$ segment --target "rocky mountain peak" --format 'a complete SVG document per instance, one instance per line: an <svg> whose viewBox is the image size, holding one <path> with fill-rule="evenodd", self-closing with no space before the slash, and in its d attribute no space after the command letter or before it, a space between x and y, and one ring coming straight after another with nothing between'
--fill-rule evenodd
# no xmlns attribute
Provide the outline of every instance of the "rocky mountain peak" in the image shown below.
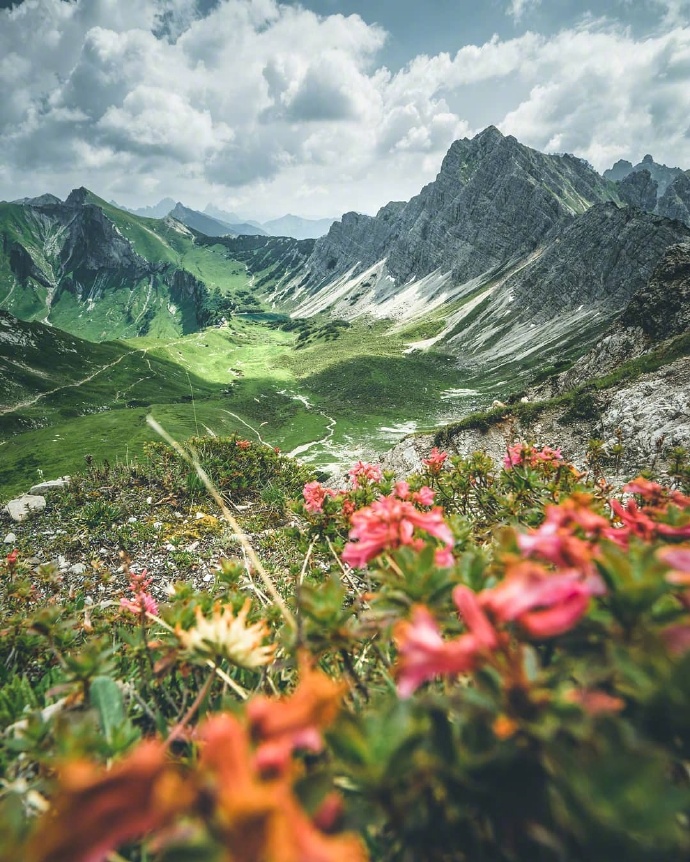
<svg viewBox="0 0 690 862"><path fill-rule="evenodd" d="M393 202L382 208L375 218L349 213L333 226L325 237L318 239L301 288L311 295L347 274L349 279L379 267L366 287L380 287L387 297L394 285L400 286L438 272L458 284L477 277L512 259L531 253L550 233L598 201L612 199L611 187L584 161L568 155L546 155L521 144L512 136L505 136L493 125L474 137L454 141L446 155L436 178L407 203Z"/></svg>
<svg viewBox="0 0 690 862"><path fill-rule="evenodd" d="M89 190L82 186L71 191L65 202L65 206L74 207L83 206L87 201L90 194Z"/></svg>

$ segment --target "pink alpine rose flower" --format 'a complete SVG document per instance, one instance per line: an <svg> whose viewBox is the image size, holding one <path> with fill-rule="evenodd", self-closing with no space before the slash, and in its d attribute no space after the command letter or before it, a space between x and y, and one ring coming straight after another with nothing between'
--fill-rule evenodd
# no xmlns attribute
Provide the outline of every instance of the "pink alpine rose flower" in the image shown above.
<svg viewBox="0 0 690 862"><path fill-rule="evenodd" d="M657 556L673 568L666 576L666 581L675 585L690 586L690 547L666 547L657 552Z"/></svg>
<svg viewBox="0 0 690 862"><path fill-rule="evenodd" d="M323 510L323 504L327 496L334 497L337 493L329 488L324 487L317 481L306 483L303 489L303 497L305 501L305 507L309 513L321 513Z"/></svg>
<svg viewBox="0 0 690 862"><path fill-rule="evenodd" d="M680 491L667 488L649 480L642 476L639 476L624 486L623 491L627 493L639 495L647 502L653 505L658 505L668 502L672 502L680 508L685 508L690 507L690 497L683 495Z"/></svg>
<svg viewBox="0 0 690 862"><path fill-rule="evenodd" d="M540 565L526 561L509 566L507 577L495 587L480 594L479 600L483 607L489 610L497 620L504 622L515 621L533 637L546 638L561 635L573 628L587 612L591 595L599 591L599 584L583 580L580 572L574 570L560 573L550 573Z"/></svg>
<svg viewBox="0 0 690 862"><path fill-rule="evenodd" d="M441 472L444 462L448 459L448 454L440 451L437 447L433 447L428 457L422 460L422 462L428 469L429 473L436 475Z"/></svg>
<svg viewBox="0 0 690 862"><path fill-rule="evenodd" d="M399 480L401 481L396 482L393 490L393 494L397 497L402 500L407 500L410 496L410 490L409 483L403 480Z"/></svg>
<svg viewBox="0 0 690 862"><path fill-rule="evenodd" d="M342 560L354 568L362 568L372 559L384 551L396 549L404 545L419 548L423 547L423 540L414 537L415 530L419 530L439 539L448 549L454 545L454 539L451 531L443 518L443 510L439 507L427 512L419 511L410 502L400 500L391 495L379 498L370 505L354 513L351 520L352 526L349 535L350 540L343 550Z"/></svg>
<svg viewBox="0 0 690 862"><path fill-rule="evenodd" d="M519 443L508 447L507 453L503 460L504 469L509 470L517 466L525 465L531 467L535 467L540 463L554 465L563 460L561 450L545 446L541 450L523 443Z"/></svg>
<svg viewBox="0 0 690 862"><path fill-rule="evenodd" d="M434 618L425 606L416 606L412 613L412 620L399 622L395 629L394 635L399 651L399 661L397 671L398 682L397 687L401 698L409 698L418 687L428 680L439 674L456 674L472 670L475 666L477 647L475 639L470 636L463 636L452 641L444 641Z"/></svg>
<svg viewBox="0 0 690 862"><path fill-rule="evenodd" d="M362 483L367 484L371 482L378 482L382 480L383 476L381 468L377 465L364 462L360 460L347 472L354 488L362 487Z"/></svg>
<svg viewBox="0 0 690 862"><path fill-rule="evenodd" d="M132 598L121 598L120 605L125 609L138 616L147 613L158 616L158 608L156 600L147 592L153 580L151 577L147 577L148 572L145 568L141 573L130 572L129 588L133 595Z"/></svg>
<svg viewBox="0 0 690 862"><path fill-rule="evenodd" d="M423 486L417 491L412 494L412 500L419 505L429 507L433 505L435 496L435 492L427 486Z"/></svg>
<svg viewBox="0 0 690 862"><path fill-rule="evenodd" d="M460 584L453 589L452 597L460 615L468 629L469 635L474 638L477 648L490 649L497 648L499 641L498 634L489 620L476 594L469 588Z"/></svg>

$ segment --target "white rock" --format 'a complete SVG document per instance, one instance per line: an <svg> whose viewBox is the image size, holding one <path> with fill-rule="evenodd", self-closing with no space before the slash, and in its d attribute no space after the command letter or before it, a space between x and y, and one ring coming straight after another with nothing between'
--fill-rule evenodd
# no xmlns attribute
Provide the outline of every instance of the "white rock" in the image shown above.
<svg viewBox="0 0 690 862"><path fill-rule="evenodd" d="M11 532L6 535L4 542L6 544L13 544L16 540L16 535Z"/></svg>
<svg viewBox="0 0 690 862"><path fill-rule="evenodd" d="M46 505L45 497L36 495L25 494L20 497L8 502L4 510L15 522L22 522L27 518L30 512L39 512L45 509Z"/></svg>
<svg viewBox="0 0 690 862"><path fill-rule="evenodd" d="M204 574L203 580L204 582L208 582L212 579L212 575L210 574L206 574L205 576Z"/></svg>
<svg viewBox="0 0 690 862"><path fill-rule="evenodd" d="M84 563L76 563L69 568L69 572L72 574L79 575L83 574L86 571L87 567Z"/></svg>
<svg viewBox="0 0 690 862"><path fill-rule="evenodd" d="M46 481L33 486L31 488L29 492L31 494L39 494L39 495L52 492L59 492L65 490L70 482L70 476L64 476L54 480Z"/></svg>

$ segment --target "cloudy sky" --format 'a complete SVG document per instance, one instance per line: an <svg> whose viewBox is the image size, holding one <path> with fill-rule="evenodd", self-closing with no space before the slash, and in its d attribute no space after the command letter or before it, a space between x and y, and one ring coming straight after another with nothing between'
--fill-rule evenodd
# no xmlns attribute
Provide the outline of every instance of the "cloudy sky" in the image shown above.
<svg viewBox="0 0 690 862"><path fill-rule="evenodd" d="M436 175L444 153L454 138L472 136L490 123L543 151L574 152L602 171L620 157L638 161L647 151L666 164L690 168L690 0L301 0L0 0L0 200L50 191L62 197L80 184L129 206L149 205L168 195L198 209L209 203L259 219L292 212L311 217L334 216L351 209L372 213L390 199L407 199Z"/></svg>

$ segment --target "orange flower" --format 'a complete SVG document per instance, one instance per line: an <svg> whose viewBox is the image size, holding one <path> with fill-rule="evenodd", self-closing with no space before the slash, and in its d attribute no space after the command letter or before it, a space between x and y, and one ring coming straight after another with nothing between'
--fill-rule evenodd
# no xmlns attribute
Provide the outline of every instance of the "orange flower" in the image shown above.
<svg viewBox="0 0 690 862"><path fill-rule="evenodd" d="M518 729L518 724L508 716L501 714L493 721L492 728L495 736L501 740L505 740L514 736Z"/></svg>
<svg viewBox="0 0 690 862"><path fill-rule="evenodd" d="M290 697L276 699L265 697L254 698L247 706L247 713L253 738L260 743L257 753L257 761L263 769L284 769L294 750L299 748L314 751L320 751L323 743L320 731L332 723L338 713L345 686L341 683L337 683L325 674L310 667L306 660L302 660L300 682Z"/></svg>
<svg viewBox="0 0 690 862"><path fill-rule="evenodd" d="M109 771L85 762L74 762L65 766L60 777L60 792L52 809L44 818L29 846L26 862L101 862L118 846L171 823L176 816L193 805L197 792L194 782L184 778L166 759L163 745L157 742L144 742L122 761Z"/></svg>
<svg viewBox="0 0 690 862"><path fill-rule="evenodd" d="M214 717L206 723L201 735L203 746L199 764L215 778L217 814L217 828L223 842L235 858L252 862L366 862L366 853L359 839L351 834L333 836L322 833L302 809L292 792L289 772L275 778L263 779L255 762L246 730L235 717L225 714Z"/></svg>

